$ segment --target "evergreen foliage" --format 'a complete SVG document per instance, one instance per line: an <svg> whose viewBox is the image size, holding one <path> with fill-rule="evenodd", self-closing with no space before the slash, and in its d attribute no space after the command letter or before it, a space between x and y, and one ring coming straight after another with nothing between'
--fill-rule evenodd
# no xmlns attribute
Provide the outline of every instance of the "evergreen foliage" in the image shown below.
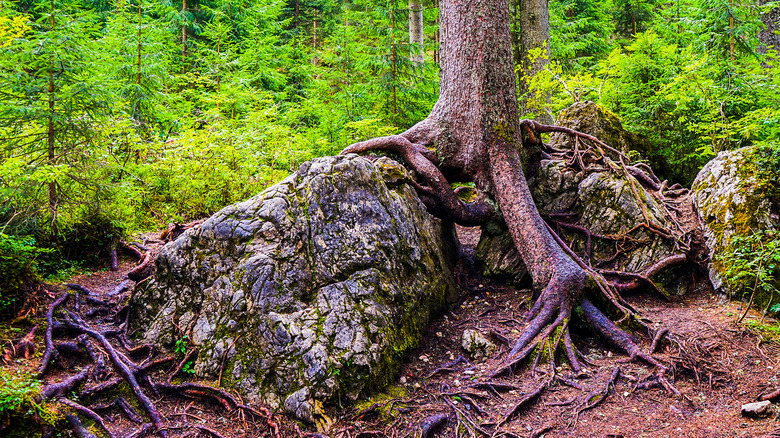
<svg viewBox="0 0 780 438"><path fill-rule="evenodd" d="M251 196L314 156L335 153L355 141L408 128L427 114L437 98L436 4L425 3L425 63L419 64L409 60L414 48L409 42L407 1L273 0L258 2L238 0L111 0L30 0L22 3L0 0L0 224L10 236L31 236L60 247L72 236L82 235L85 224L101 224L95 241L209 215L227 204ZM719 151L751 144L769 144L780 137L780 108L775 50L757 53L761 11L754 4L738 0L621 1L552 0L550 53L536 53L552 60L547 70L526 80L550 100L536 102L537 110L555 113L574 102L587 99L597 101L620 116L627 128L646 136L654 147L650 159L663 177L688 184L702 164Z"/></svg>

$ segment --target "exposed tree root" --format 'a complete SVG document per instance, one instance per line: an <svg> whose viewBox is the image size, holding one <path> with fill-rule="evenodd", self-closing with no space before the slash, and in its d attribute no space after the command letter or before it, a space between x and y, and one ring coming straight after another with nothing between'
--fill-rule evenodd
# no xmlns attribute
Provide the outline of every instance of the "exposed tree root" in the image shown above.
<svg viewBox="0 0 780 438"><path fill-rule="evenodd" d="M70 424L71 428L78 438L97 438L97 436L90 432L76 416L72 414L66 414L66 418Z"/></svg>
<svg viewBox="0 0 780 438"><path fill-rule="evenodd" d="M759 396L759 400L762 401L768 400L771 401L775 401L780 398L780 388L769 393L763 394Z"/></svg>
<svg viewBox="0 0 780 438"><path fill-rule="evenodd" d="M109 438L113 438L114 436L111 432L106 426L103 418L92 410L82 405L70 400L66 398L58 398L57 401L71 408L80 414L92 420L100 426L106 433Z"/></svg>
<svg viewBox="0 0 780 438"><path fill-rule="evenodd" d="M418 184L416 187L426 195L435 198L452 221L463 226L475 226L483 224L493 216L493 208L487 203L483 201L468 203L461 201L443 174L436 166L437 160L431 151L420 144L413 143L400 134L356 143L343 150L342 154L384 150L395 152L401 155L408 166L422 177L427 187Z"/></svg>
<svg viewBox="0 0 780 438"><path fill-rule="evenodd" d="M23 338L18 341L13 343L10 347L5 350L1 359L3 363L8 363L17 358L28 358L32 356L35 350L34 342L35 333L38 327L36 324Z"/></svg>
<svg viewBox="0 0 780 438"><path fill-rule="evenodd" d="M421 438L428 438L432 436L439 429L449 421L449 415L445 414L435 414L426 418L420 423L419 427L421 431Z"/></svg>
<svg viewBox="0 0 780 438"><path fill-rule="evenodd" d="M576 424L580 414L585 411L594 408L604 401L608 396L608 395L614 391L614 386L620 374L620 367L615 367L612 372L610 377L605 384L603 388L592 391L582 397L578 409L573 418L572 424Z"/></svg>
<svg viewBox="0 0 780 438"><path fill-rule="evenodd" d="M40 392L41 399L53 399L75 411L75 415L68 414L68 418L75 435L81 437L94 436L81 422L76 415L87 418L99 425L110 438L113 434L98 411L119 410L131 421L142 426L130 436L140 437L155 433L163 437L167 436L170 426L166 426L161 413L146 392L151 391L156 395L160 391L205 402L215 402L228 412L233 412L243 421L250 417L265 425L275 438L280 438L280 430L272 412L264 407L251 407L237 400L227 392L204 385L184 383L175 385L169 381L181 368L194 351L182 361L175 356L154 357L155 349L149 344L133 345L126 337L128 322L127 317L117 317L117 311L108 303L90 296L91 291L73 283L69 288L87 294L84 298L94 298L89 304L114 314L110 320L122 328L94 328L75 311L82 301L80 296L73 300L73 312L64 307L70 294L65 293L58 297L49 307L47 314L46 351L39 371L42 376L56 357L77 357L74 361L63 362L65 368L70 368L76 362L82 363L85 358L91 364L61 381L45 385ZM115 396L110 403L99 405L84 404L125 383L151 422L146 424L144 419L126 399ZM163 364L179 363L173 374L167 375L167 382L157 383L151 374ZM201 435L219 436L219 432L203 425L191 425ZM74 336L75 340L54 342L54 333L60 336ZM96 383L79 390L88 380ZM67 399L72 394L78 394L78 401ZM143 355L140 364L132 358Z"/></svg>
<svg viewBox="0 0 780 438"><path fill-rule="evenodd" d="M659 225L645 206L641 190L647 190L667 212L678 211L666 198L675 194L644 164L632 165L624 154L594 137L571 129L524 120L520 123L524 145L541 145L541 133L563 133L574 138L574 150L548 150L582 172L605 171L616 173L625 179L642 212L643 222L619 236L599 235L576 223L576 216L557 211L547 215L551 225L585 235L585 256L579 257L547 223L533 223L533 204L525 201L531 197L525 186L519 160L509 144L487 148L490 184L475 180L478 189L488 188L489 192L478 196L479 201L471 203L460 201L444 174L469 175L469 169L454 170L445 166L426 146L436 134L436 122L429 119L400 135L379 138L357 143L345 149L342 153L356 153L385 150L401 154L407 166L421 179L412 183L433 213L465 226L480 225L495 214L486 200L491 196L495 198L539 292L526 317L526 325L512 346L503 364L492 373L491 378L507 372L523 363L530 363L534 371L543 357L549 361L552 379L540 385L526 396L503 417L498 426L506 422L527 403L540 395L557 376L556 358L559 352L575 373L581 371L583 358L573 343L570 331L572 317L581 319L607 343L626 353L630 360L640 360L655 368L655 372L636 388L658 385L673 394L680 394L668 379L669 368L652 355L666 331L658 331L649 351L643 351L632 337L608 317L599 307L606 307L610 315L617 315L619 324L626 322L645 327L650 332L651 328L621 296L621 292L644 288L661 292L651 278L664 270L687 262L690 239L672 213L670 226ZM593 239L615 243L616 250L610 261L616 263L628 248L647 243L649 234L668 241L678 253L657 262L638 273L593 267ZM598 404L606 398L620 373L618 367L604 389L588 395L577 414ZM453 406L458 422L471 431L470 420ZM480 383L494 393L498 388L491 383ZM432 375L449 370L446 365L433 371ZM537 238L527 236L528 229L539 234ZM472 404L479 413L480 407L471 400ZM550 241L545 240L544 233L549 233Z"/></svg>
<svg viewBox="0 0 780 438"><path fill-rule="evenodd" d="M498 426L500 426L507 422L523 408L540 395L548 386L550 382L548 381L541 384L535 389L524 396L508 411L504 414L503 418L499 421Z"/></svg>
<svg viewBox="0 0 780 438"><path fill-rule="evenodd" d="M90 373L90 367L85 367L78 373L60 382L47 385L42 388L40 392L41 398L45 399L63 396L72 391L78 386L84 382L85 382Z"/></svg>
<svg viewBox="0 0 780 438"><path fill-rule="evenodd" d="M149 249L134 243L129 243L124 241L120 241L119 244L122 250L123 250L137 260L140 260L143 256L143 252L149 252Z"/></svg>
<svg viewBox="0 0 780 438"><path fill-rule="evenodd" d="M140 387L134 374L126 362L102 334L88 327L74 315L70 314L73 321L64 321L65 325L88 335L100 343L103 348L107 353L111 361L114 366L129 385L141 405L150 417L153 423L158 430L158 434L163 438L167 437L159 412L152 401L146 395Z"/></svg>
<svg viewBox="0 0 780 438"><path fill-rule="evenodd" d="M152 273L154 259L151 253L147 252L140 261L138 266L137 266L128 272L127 276L130 280L134 281L139 282L149 277Z"/></svg>

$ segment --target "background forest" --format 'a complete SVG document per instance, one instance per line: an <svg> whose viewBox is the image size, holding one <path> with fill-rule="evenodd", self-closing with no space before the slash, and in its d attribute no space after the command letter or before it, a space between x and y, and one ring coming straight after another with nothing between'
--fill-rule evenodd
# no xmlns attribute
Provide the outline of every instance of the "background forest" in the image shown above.
<svg viewBox="0 0 780 438"><path fill-rule="evenodd" d="M437 98L437 8L435 3L353 0L162 0L0 0L0 309L12 303L7 292L24 280L106 260L109 245L124 235L200 218L255 194L315 156L334 154L357 140L401 131L426 116ZM627 128L648 138L660 176L688 185L701 167L719 151L755 144L762 145L768 170L780 165L780 96L772 29L777 21L778 2L731 0L628 1L550 0L550 49L531 52L531 58L549 61L540 73L530 76L517 68L521 90L530 89L522 111L529 116L551 115L577 101L594 100L619 116ZM410 10L422 9L422 45L410 42Z"/></svg>

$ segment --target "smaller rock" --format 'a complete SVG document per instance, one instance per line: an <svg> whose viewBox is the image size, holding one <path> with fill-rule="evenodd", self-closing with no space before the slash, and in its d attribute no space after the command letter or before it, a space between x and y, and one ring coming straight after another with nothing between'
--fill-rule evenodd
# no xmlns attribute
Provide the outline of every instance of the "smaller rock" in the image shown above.
<svg viewBox="0 0 780 438"><path fill-rule="evenodd" d="M295 416L299 420L309 423L314 423L313 410L308 388L304 388L289 395L285 401L284 404L285 411Z"/></svg>
<svg viewBox="0 0 780 438"><path fill-rule="evenodd" d="M473 360L478 360L492 356L497 348L495 344L490 341L487 337L478 330L470 329L466 329L463 334L461 347L467 352Z"/></svg>
<svg viewBox="0 0 780 438"><path fill-rule="evenodd" d="M744 416L756 418L766 417L771 415L773 411L771 401L762 401L742 405L741 410L741 414Z"/></svg>

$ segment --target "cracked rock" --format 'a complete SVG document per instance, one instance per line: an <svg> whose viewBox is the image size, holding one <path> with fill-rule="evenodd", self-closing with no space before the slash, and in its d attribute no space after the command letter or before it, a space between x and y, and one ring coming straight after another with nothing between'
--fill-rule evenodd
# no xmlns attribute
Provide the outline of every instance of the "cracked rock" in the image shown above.
<svg viewBox="0 0 780 438"><path fill-rule="evenodd" d="M340 396L355 398L360 393L380 388L396 377L403 354L416 346L432 315L455 297L456 289L451 270L456 255L453 230L429 214L409 184L411 177L401 165L385 157L374 161L354 155L319 158L303 164L296 173L248 200L226 207L164 247L157 260L154 280L137 290L132 298L133 311L146 341L170 346L183 335L178 329L192 326L192 340L200 350L194 369L199 378L214 378L222 371L224 385L238 390L244 398L281 407L302 421L312 421L312 407Z"/></svg>

